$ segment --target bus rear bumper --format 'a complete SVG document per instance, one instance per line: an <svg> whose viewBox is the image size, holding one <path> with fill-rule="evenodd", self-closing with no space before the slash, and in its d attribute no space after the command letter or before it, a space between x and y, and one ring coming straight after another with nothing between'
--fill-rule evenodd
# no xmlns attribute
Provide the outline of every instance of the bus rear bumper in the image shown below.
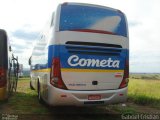
<svg viewBox="0 0 160 120"><path fill-rule="evenodd" d="M49 86L48 104L52 106L66 106L64 105L73 106L80 106L97 105L102 105L109 104L122 103L126 101L127 97L127 93L128 89L127 87L125 88L115 90L111 90L95 91L81 91L65 90L59 89L52 86ZM91 95L96 96L96 95L100 96L100 99L96 100L89 100L89 98L87 98Z"/></svg>

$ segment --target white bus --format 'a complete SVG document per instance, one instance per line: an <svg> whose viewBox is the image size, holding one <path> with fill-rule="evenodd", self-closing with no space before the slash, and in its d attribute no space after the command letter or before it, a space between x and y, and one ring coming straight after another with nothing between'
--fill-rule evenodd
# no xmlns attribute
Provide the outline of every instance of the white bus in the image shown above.
<svg viewBox="0 0 160 120"><path fill-rule="evenodd" d="M32 54L29 60L29 62L31 69L31 78L30 85L32 89L36 89L38 92L38 98L40 102L43 101L48 104L54 106L74 105L77 106L96 105L100 105L118 103L125 102L127 97L127 89L129 74L129 41L127 23L125 15L119 10L107 7L88 4L76 3L65 3L59 5L56 10L53 14L51 20L34 47Z"/></svg>

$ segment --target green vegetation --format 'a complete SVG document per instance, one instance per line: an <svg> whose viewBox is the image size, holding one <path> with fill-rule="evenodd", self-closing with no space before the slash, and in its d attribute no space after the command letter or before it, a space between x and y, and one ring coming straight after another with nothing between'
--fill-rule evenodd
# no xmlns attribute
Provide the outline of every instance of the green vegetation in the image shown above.
<svg viewBox="0 0 160 120"><path fill-rule="evenodd" d="M37 95L36 91L30 89L29 86L29 78L21 78L20 80L19 78L18 84L17 93L14 93L9 99L7 103L8 106L11 106L5 110L11 113L13 112L15 113L22 114L26 113L24 114L37 114L48 113L48 109L46 107L42 107L44 106L40 104L39 103L37 99Z"/></svg>
<svg viewBox="0 0 160 120"><path fill-rule="evenodd" d="M140 79L141 77L139 74L140 78L139 79L131 78L129 82L128 93L128 100L126 104L126 105L122 106L122 104L114 105L109 105L105 107L88 107L84 108L82 107L78 108L74 107L58 107L60 108L54 107L47 107L44 105L39 104L37 96L37 92L35 90L31 90L29 86L29 78L25 78L25 77L19 79L17 91L17 93L15 93L10 97L9 101L0 105L0 113L5 113L32 114L39 114L48 115L46 119L49 119L50 116L52 120L52 115L56 116L59 120L65 118L58 114L62 114L67 115L72 114L79 115L78 119L82 119L82 115L89 114L100 114L100 116L93 117L93 116L90 118L99 119L106 119L105 113L110 114L111 112L111 115L116 114L129 114L146 113L150 113L150 111L155 111L155 112L160 110L160 91L159 93L160 87L160 80L154 79L156 80Z"/></svg>
<svg viewBox="0 0 160 120"><path fill-rule="evenodd" d="M116 111L117 113L124 114L136 114L137 113L136 109L132 106L127 105L129 106L123 106L120 104L116 105L110 105L109 104L108 109Z"/></svg>
<svg viewBox="0 0 160 120"><path fill-rule="evenodd" d="M156 73L132 73L131 75L130 73L130 78L133 79L138 79L151 80L160 80L160 74Z"/></svg>
<svg viewBox="0 0 160 120"><path fill-rule="evenodd" d="M144 105L148 105L155 106L160 108L160 91L159 93L160 87L160 80L153 80L137 79L130 79L129 84L128 92L129 100L134 102L138 104Z"/></svg>

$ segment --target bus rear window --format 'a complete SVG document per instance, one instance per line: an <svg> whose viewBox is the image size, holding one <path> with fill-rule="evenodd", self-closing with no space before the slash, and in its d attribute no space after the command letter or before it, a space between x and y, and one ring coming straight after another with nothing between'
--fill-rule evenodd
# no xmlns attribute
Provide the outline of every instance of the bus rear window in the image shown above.
<svg viewBox="0 0 160 120"><path fill-rule="evenodd" d="M107 33L124 36L127 37L126 22L123 13L119 12L119 11L108 8L103 8L91 6L73 5L64 4L61 8L60 21L59 31L79 31L90 32Z"/></svg>

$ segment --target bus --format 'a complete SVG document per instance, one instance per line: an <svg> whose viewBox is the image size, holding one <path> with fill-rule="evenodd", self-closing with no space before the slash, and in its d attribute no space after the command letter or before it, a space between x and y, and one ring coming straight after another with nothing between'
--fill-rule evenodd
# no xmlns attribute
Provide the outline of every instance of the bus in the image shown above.
<svg viewBox="0 0 160 120"><path fill-rule="evenodd" d="M0 62L0 101L6 101L13 92L16 91L18 78L17 75L18 77L18 56L16 59L14 56L10 45L9 44L7 34L5 30L1 29L0 30L0 57L1 55Z"/></svg>
<svg viewBox="0 0 160 120"><path fill-rule="evenodd" d="M119 10L108 7L96 5L80 3L74 3L63 3L58 5L56 9L53 13L43 32L42 32L34 46L31 57L29 59L29 63L31 71L30 76L31 77L30 84L30 88L37 90L38 96L38 100L52 106L65 106L70 105L76 106L99 105L111 104L118 103L122 103L126 101L127 96L127 92L129 77L129 39L127 21L125 15Z"/></svg>

